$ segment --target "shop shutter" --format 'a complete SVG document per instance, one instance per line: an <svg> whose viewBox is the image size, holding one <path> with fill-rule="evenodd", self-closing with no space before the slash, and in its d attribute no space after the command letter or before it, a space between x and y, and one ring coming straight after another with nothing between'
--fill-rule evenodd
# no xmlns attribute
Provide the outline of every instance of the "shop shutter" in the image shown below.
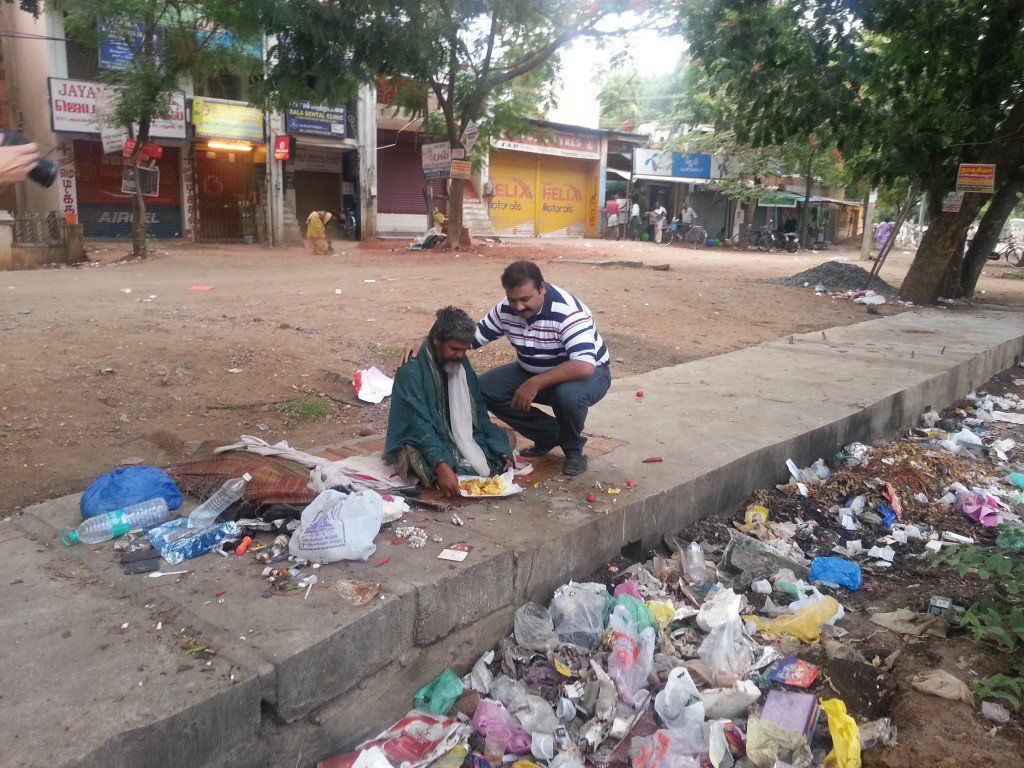
<svg viewBox="0 0 1024 768"><path fill-rule="evenodd" d="M392 131L378 131L378 138L378 209L379 213L410 214L426 215L427 212L423 194L424 182L422 175L422 152L420 146L409 136Z"/></svg>
<svg viewBox="0 0 1024 768"><path fill-rule="evenodd" d="M490 218L497 234L504 236L534 236L536 229L538 200L537 185L538 157L529 154L502 150L493 150L490 154L488 177L494 187L490 210Z"/></svg>
<svg viewBox="0 0 1024 768"><path fill-rule="evenodd" d="M588 206L591 196L590 185L590 165L587 161L555 157L543 157L539 160L540 168L540 193L537 232L540 237L583 237L586 231Z"/></svg>

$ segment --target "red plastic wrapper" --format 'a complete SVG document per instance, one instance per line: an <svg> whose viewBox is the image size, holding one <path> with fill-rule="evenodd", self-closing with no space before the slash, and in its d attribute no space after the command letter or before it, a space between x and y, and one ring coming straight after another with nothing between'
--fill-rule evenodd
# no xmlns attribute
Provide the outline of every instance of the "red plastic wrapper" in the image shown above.
<svg viewBox="0 0 1024 768"><path fill-rule="evenodd" d="M819 672L818 666L791 656L783 656L772 664L767 671L768 678L774 682L800 688L806 688L812 684L817 677Z"/></svg>
<svg viewBox="0 0 1024 768"><path fill-rule="evenodd" d="M375 746L381 749L395 768L423 768L452 748L468 738L472 730L471 726L461 724L449 718L420 710L412 710L405 717L374 739L366 742L351 752L319 762L316 768L351 768L362 751Z"/></svg>

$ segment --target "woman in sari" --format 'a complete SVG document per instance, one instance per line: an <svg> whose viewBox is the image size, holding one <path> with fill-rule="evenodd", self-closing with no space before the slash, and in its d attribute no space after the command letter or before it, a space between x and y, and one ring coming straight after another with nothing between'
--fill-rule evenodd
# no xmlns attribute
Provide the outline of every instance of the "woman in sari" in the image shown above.
<svg viewBox="0 0 1024 768"><path fill-rule="evenodd" d="M313 253L319 255L334 254L333 246L326 232L326 225L334 217L331 213L324 211L312 211L307 218L306 240Z"/></svg>

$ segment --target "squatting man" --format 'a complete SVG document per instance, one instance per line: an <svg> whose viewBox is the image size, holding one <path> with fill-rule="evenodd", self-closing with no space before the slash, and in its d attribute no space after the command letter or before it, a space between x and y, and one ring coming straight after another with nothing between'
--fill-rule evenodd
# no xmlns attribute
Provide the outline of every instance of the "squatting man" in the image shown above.
<svg viewBox="0 0 1024 768"><path fill-rule="evenodd" d="M611 381L609 354L589 308L564 289L546 282L539 267L529 260L511 263L500 276L505 297L475 325L462 310L452 307L440 310L427 338L419 345L408 345L393 390L385 453L407 476L415 474L425 485L435 485L446 495L458 495L457 473L490 475L512 466L512 451L507 434L490 421L487 410L534 443L519 453L524 458L539 458L561 447L564 475L579 475L587 470L584 429L589 409L606 395ZM467 352L495 341L506 335L516 352L517 360L489 371L477 378L467 359ZM554 415L538 410L536 403L550 407Z"/></svg>

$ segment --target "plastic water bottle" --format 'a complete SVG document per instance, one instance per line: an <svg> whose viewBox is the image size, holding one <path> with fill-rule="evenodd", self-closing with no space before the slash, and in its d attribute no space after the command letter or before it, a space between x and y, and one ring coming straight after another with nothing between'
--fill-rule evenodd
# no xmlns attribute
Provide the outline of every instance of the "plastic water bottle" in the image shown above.
<svg viewBox="0 0 1024 768"><path fill-rule="evenodd" d="M94 544L119 537L134 529L149 529L170 518L172 514L164 498L160 497L131 505L122 509L92 517L82 522L77 528L64 528L61 534L62 541L69 547L78 542Z"/></svg>
<svg viewBox="0 0 1024 768"><path fill-rule="evenodd" d="M683 554L682 563L682 570L687 580L694 584L705 584L709 579L709 575L705 560L703 551L699 544L695 542L691 542L687 547Z"/></svg>
<svg viewBox="0 0 1024 768"><path fill-rule="evenodd" d="M189 516L189 528L204 529L213 524L217 517L242 497L246 483L252 480L251 474L245 473L242 477L228 480L207 500L192 511Z"/></svg>

